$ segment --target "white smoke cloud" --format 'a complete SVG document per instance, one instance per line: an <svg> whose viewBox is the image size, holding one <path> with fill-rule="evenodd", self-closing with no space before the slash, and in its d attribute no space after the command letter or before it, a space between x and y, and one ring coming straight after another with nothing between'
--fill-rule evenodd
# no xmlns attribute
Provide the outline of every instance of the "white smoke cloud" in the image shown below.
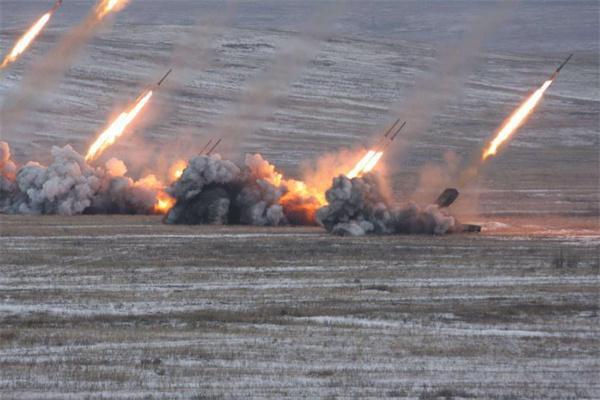
<svg viewBox="0 0 600 400"><path fill-rule="evenodd" d="M72 215L87 213L135 213L148 214L152 212L160 184L152 175L138 181L124 176L128 169L122 161L115 159L108 160L106 168L94 167L86 163L84 157L68 145L62 148L54 146L51 150L52 162L47 167L35 162L28 162L14 173L15 166L10 159L10 150L6 143L0 141L2 180L0 184L0 211L8 213L31 214L49 214Z"/></svg>

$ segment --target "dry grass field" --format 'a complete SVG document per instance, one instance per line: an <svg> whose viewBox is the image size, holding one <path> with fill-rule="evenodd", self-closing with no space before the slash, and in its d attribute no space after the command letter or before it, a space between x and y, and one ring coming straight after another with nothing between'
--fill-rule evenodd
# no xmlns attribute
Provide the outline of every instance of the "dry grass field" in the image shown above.
<svg viewBox="0 0 600 400"><path fill-rule="evenodd" d="M52 217L0 216L0 398L7 398L285 398L407 398L576 399L600 397L600 338L598 325L599 237L593 223L583 220L578 231L556 234L506 228L477 235L340 238L326 235L318 228L270 228L203 226L166 226L156 217L108 216Z"/></svg>

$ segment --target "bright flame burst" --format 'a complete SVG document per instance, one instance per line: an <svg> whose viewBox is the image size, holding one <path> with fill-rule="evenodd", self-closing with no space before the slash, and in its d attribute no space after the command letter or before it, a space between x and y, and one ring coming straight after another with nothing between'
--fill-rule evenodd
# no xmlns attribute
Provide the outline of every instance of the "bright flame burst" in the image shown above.
<svg viewBox="0 0 600 400"><path fill-rule="evenodd" d="M113 11L117 11L123 8L126 4L128 0L101 0L99 4L96 6L95 15L97 19L101 19L105 17L109 13Z"/></svg>
<svg viewBox="0 0 600 400"><path fill-rule="evenodd" d="M90 147L85 157L85 161L92 161L98 157L104 150L115 142L117 138L121 136L127 127L135 118L148 102L153 94L152 90L146 90L148 91L140 95L129 111L122 112L104 132L102 132L98 138Z"/></svg>
<svg viewBox="0 0 600 400"><path fill-rule="evenodd" d="M36 21L19 39L11 51L4 59L0 67L3 68L14 61L28 48L31 43L38 35L50 19L53 13L54 12L50 11L45 14Z"/></svg>
<svg viewBox="0 0 600 400"><path fill-rule="evenodd" d="M527 117L532 111L541 99L544 93L548 88L552 84L553 80L548 80L539 88L523 103L519 107L509 118L507 122L484 150L482 156L482 162L492 155L495 155L499 147L505 142L510 139L515 132L523 123Z"/></svg>
<svg viewBox="0 0 600 400"><path fill-rule="evenodd" d="M365 156L359 160L355 166L345 175L350 179L354 178L365 173L367 173L373 170L383 155L383 151L379 151L369 150Z"/></svg>
<svg viewBox="0 0 600 400"><path fill-rule="evenodd" d="M184 170L187 166L187 162L184 160L180 159L174 162L169 169L168 174L169 179L172 183L173 182L179 179L183 173Z"/></svg>
<svg viewBox="0 0 600 400"><path fill-rule="evenodd" d="M161 214L165 214L173 207L175 203L175 199L166 192L164 190L160 190L157 194L156 198L156 202L154 205L154 212Z"/></svg>
<svg viewBox="0 0 600 400"><path fill-rule="evenodd" d="M270 165L268 171L263 174L268 182L278 187L283 185L286 189L286 191L279 200L279 204L284 208L287 215L292 223L314 223L316 220L316 213L319 208L326 204L325 194L315 187L308 186L305 182L293 179L286 179L282 174L275 170L274 166Z"/></svg>

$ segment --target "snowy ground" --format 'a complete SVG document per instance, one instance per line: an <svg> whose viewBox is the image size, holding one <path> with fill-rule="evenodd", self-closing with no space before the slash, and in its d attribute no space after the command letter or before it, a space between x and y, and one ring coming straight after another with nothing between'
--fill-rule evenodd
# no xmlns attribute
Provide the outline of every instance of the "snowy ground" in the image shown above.
<svg viewBox="0 0 600 400"><path fill-rule="evenodd" d="M18 161L48 161L50 146L70 144L83 152L106 122L170 67L176 68L136 127L104 156L124 158L133 175L165 171L168 161L196 153L210 137L223 136L222 153L240 159L246 151L259 151L288 174L301 177L301 166L341 147L372 144L381 127L402 116L414 130L400 137L383 161L398 199L433 200L440 187L415 193L423 166L441 162L446 151L454 151L463 166L479 154L482 145L520 100L540 84L570 52L575 55L511 145L482 170L479 185L464 191L451 212L485 227L482 236L343 238L327 236L318 228L276 229L165 226L156 217L0 217L0 398L132 398L357 397L537 399L600 398L598 310L600 169L598 125L600 97L598 3L594 1L521 1L503 17L493 7L506 2L424 1L333 2L320 14L311 2L241 2L228 11L221 2L133 0L94 37L51 90L41 94L17 123L1 127L0 138L10 143ZM0 76L1 107L18 93L29 70L91 8L93 1L68 0L30 51ZM49 8L50 1L2 0L0 7L0 48L3 54L26 25ZM185 74L178 56L182 53L196 59ZM206 38L212 52L201 53ZM205 28L207 19L218 27Z"/></svg>
<svg viewBox="0 0 600 400"><path fill-rule="evenodd" d="M151 397L155 398L328 397L364 397L540 399L598 398L599 348L598 287L600 235L583 227L569 236L517 228L506 218L481 235L344 238L328 236L317 228L184 227L162 225L157 217L4 217L0 218L2 258L0 281L0 392L9 398Z"/></svg>

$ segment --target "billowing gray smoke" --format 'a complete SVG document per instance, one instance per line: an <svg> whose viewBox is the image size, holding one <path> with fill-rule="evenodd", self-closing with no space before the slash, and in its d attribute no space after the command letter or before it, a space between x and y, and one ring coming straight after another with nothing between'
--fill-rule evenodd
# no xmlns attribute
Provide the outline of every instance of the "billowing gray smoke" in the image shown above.
<svg viewBox="0 0 600 400"><path fill-rule="evenodd" d="M455 218L448 215L436 205L431 205L423 207L411 203L407 208L396 208L386 196L383 183L377 174L366 174L360 177L350 179L343 175L334 179L332 187L325 193L328 204L317 211L317 219L329 232L340 235L363 235L368 233L385 234L441 234L462 231L462 225L456 222Z"/></svg>
<svg viewBox="0 0 600 400"><path fill-rule="evenodd" d="M4 142L0 142L2 156L0 190L0 211L7 213L32 214L53 214L70 215L86 213L152 213L158 187L153 179L146 178L137 182L125 176L127 169L121 161L114 159L109 160L104 168L91 166L85 162L84 157L68 145L62 148L54 146L51 151L53 162L46 167L34 162L29 162L17 170L10 158L8 145Z"/></svg>
<svg viewBox="0 0 600 400"><path fill-rule="evenodd" d="M293 222L285 215L285 211L279 203L281 198L287 191L285 180L277 179L277 173L273 167L258 154L246 156L243 170L231 162L221 159L219 155L201 155L191 159L179 180L176 181L168 191L176 200L176 204L167 214L165 222L175 224L243 224L265 226L276 226Z"/></svg>

